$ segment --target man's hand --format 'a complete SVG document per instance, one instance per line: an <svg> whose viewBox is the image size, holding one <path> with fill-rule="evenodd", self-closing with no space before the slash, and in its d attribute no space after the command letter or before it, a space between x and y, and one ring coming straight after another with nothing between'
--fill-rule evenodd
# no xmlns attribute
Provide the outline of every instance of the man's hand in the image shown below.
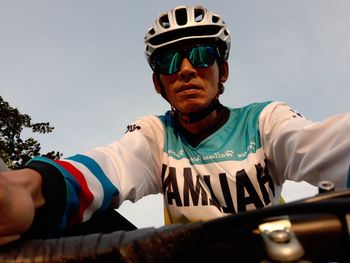
<svg viewBox="0 0 350 263"><path fill-rule="evenodd" d="M0 245L6 244L19 238L21 234L25 232L31 225L33 221L36 209L44 205L45 201L41 191L42 181L40 174L33 170L29 169L4 172L0 172Z"/></svg>

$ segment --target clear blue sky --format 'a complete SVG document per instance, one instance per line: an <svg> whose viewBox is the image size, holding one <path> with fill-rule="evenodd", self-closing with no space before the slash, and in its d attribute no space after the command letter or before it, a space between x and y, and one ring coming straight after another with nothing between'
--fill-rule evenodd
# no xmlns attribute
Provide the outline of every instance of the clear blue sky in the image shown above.
<svg viewBox="0 0 350 263"><path fill-rule="evenodd" d="M143 38L145 33L159 13L178 5L201 3L222 16L228 25L232 36L232 47L230 57L230 76L222 102L235 108L255 101L276 100L285 101L308 118L317 121L334 114L349 111L350 79L350 0L258 0L168 1L152 0L144 1L40 0L23 1L15 0L0 0L0 95L13 106L30 115L34 122L50 121L55 128L54 133L36 138L41 142L44 151L59 150L66 156L85 151L93 147L107 144L121 137L125 131L127 125L139 116L150 114L162 114L169 106L154 92L150 69L145 60ZM146 197L134 205L127 203L119 210L139 227L163 225L161 195ZM288 201L313 194L314 189L302 184L288 184L284 195Z"/></svg>

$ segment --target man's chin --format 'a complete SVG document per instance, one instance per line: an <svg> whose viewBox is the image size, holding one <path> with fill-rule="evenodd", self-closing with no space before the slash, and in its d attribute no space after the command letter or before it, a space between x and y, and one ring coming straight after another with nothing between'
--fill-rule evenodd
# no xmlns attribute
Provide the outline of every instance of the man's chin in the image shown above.
<svg viewBox="0 0 350 263"><path fill-rule="evenodd" d="M205 109L208 106L201 104L191 104L186 107L182 107L182 110L178 109L181 110L179 111L185 114L190 114L199 112Z"/></svg>

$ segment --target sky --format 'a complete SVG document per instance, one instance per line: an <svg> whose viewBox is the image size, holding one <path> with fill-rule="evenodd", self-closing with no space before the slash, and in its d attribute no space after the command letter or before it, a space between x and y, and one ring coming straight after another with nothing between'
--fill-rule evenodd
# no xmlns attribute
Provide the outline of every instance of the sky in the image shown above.
<svg viewBox="0 0 350 263"><path fill-rule="evenodd" d="M52 133L34 137L42 144L42 153L54 150L62 152L65 157L86 151L94 147L106 145L120 138L126 130L127 125L139 117L150 114L162 114L170 107L155 91L152 82L152 73L144 57L144 34L159 14L178 5L203 4L209 9L222 16L229 28L232 38L231 50L229 60L230 74L221 102L232 107L240 107L250 103L271 100L284 101L309 119L319 121L335 114L349 111L350 81L350 1L346 0L249 0L175 1L149 0L145 1L89 0L33 0L29 1L11 0L0 0L0 96L22 112L30 115L33 122L48 122L56 128ZM163 208L161 195L153 195L142 199L134 204L126 202L118 210L139 228L163 226ZM282 195L289 201L314 195L317 189L305 183L294 183L288 182Z"/></svg>

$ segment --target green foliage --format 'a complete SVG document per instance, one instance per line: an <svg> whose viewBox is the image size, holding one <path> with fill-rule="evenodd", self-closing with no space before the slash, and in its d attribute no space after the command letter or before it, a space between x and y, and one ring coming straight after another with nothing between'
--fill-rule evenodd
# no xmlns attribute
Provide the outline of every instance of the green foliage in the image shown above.
<svg viewBox="0 0 350 263"><path fill-rule="evenodd" d="M59 159L62 155L60 152L52 151L45 154L40 154L41 148L40 143L34 139L30 138L23 140L21 137L21 133L24 128L30 128L33 133L50 133L55 128L50 126L49 122L36 123L32 123L29 115L20 113L17 109L11 107L8 102L4 101L0 95L0 158L11 168L19 168L32 158L36 156L45 156L52 159Z"/></svg>

